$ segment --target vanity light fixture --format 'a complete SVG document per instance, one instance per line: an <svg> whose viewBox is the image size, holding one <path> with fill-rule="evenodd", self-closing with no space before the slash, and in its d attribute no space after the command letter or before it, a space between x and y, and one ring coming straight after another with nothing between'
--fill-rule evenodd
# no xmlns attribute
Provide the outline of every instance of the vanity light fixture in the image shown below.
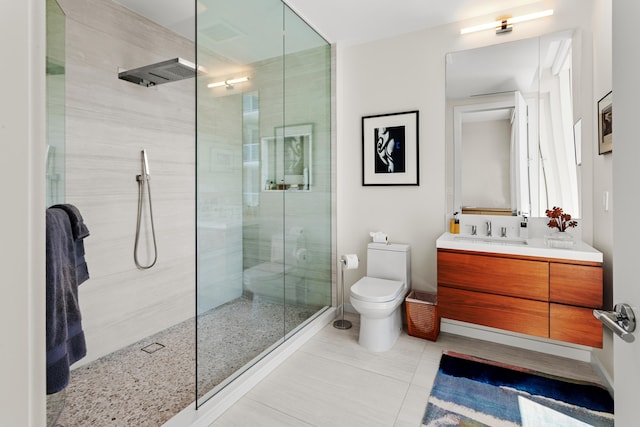
<svg viewBox="0 0 640 427"><path fill-rule="evenodd" d="M553 9L549 9L542 11L516 17L511 17L509 16L496 18L498 19L492 22L474 26L461 29L460 34L464 34L491 29L495 29L497 34L505 33L512 31L512 25L518 23L528 21L553 15Z"/></svg>
<svg viewBox="0 0 640 427"><path fill-rule="evenodd" d="M236 78L234 79L230 79L223 81L211 83L206 86L209 88L213 88L225 86L228 89L233 89L233 85L239 83L241 83L249 81L249 77L245 75L245 77Z"/></svg>

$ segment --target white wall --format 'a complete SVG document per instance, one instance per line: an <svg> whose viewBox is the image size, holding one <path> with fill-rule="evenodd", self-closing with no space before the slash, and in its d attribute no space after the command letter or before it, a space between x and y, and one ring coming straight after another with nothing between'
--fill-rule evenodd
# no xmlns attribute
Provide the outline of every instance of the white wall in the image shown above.
<svg viewBox="0 0 640 427"><path fill-rule="evenodd" d="M613 211L615 203L613 188L613 154L597 155L597 148L594 153L593 170L593 220L594 224L593 243L596 248L603 252L604 256L605 309L612 309L613 302ZM593 24L593 55L596 59L593 64L594 88L592 102L594 106L593 135L592 146L597 147L598 124L596 119L597 111L596 107L598 100L612 90L612 0L600 0L594 3ZM613 378L613 334L605 327L603 351L596 352L596 356L607 374ZM609 210L604 210L604 192L609 192Z"/></svg>
<svg viewBox="0 0 640 427"><path fill-rule="evenodd" d="M583 69L579 78L583 84L575 108L583 116L583 159L582 182L584 219L581 223L583 238L589 243L592 233L592 189L591 158L593 154L592 140L591 35L591 3L583 0L556 0L542 2L507 12L519 15L551 6L556 11L552 17L517 25L511 34L498 35L489 31L461 36L458 31L462 26L490 21L496 16L480 17L472 23L453 24L366 44L339 48L338 62L338 145L337 150L338 254L357 253L362 261L359 271L347 272L345 280L347 288L366 273L366 245L369 240L368 232L379 230L388 233L391 241L411 244L412 252L412 285L414 289L436 291L436 257L435 240L446 228L447 200L453 196L446 191L447 163L451 157L445 144L445 53L521 39L573 28L581 29L576 49L582 53ZM361 116L415 110L420 110L420 186L378 187L362 187L361 182Z"/></svg>
<svg viewBox="0 0 640 427"><path fill-rule="evenodd" d="M3 196L2 237L0 244L0 268L2 275L0 290L0 333L3 339L0 372L2 383L0 390L0 425L36 427L45 425L45 380L44 317L45 311L44 290L44 211L45 207L44 188L44 139L45 1L29 0L17 2L1 2L0 7L0 27L4 33L0 40L0 50L3 56L3 64L12 64L3 68L0 89L2 100L0 104L0 136L3 152L0 158L0 191Z"/></svg>

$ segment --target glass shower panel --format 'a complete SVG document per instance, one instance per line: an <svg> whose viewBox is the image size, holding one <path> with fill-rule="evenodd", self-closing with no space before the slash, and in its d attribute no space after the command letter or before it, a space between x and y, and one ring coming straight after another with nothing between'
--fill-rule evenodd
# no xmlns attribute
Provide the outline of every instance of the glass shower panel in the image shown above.
<svg viewBox="0 0 640 427"><path fill-rule="evenodd" d="M302 20L279 0L204 0L199 2L196 37L198 66L203 70L197 79L197 352L197 405L201 404L284 341L287 336L331 304L331 191L330 106L331 47Z"/></svg>
<svg viewBox="0 0 640 427"><path fill-rule="evenodd" d="M289 8L285 6L284 23L285 27L284 54L284 111L285 127L277 132L277 137L283 139L283 178L286 189L284 193L285 268L285 334L289 333L324 307L331 305L331 88L331 49L329 44Z"/></svg>
<svg viewBox="0 0 640 427"><path fill-rule="evenodd" d="M64 13L55 0L47 0L46 9L47 40L46 55L46 135L47 145L45 163L46 183L46 202L47 206L65 202L65 35L66 27Z"/></svg>
<svg viewBox="0 0 640 427"><path fill-rule="evenodd" d="M55 0L46 0L46 70L45 74L46 86L46 140L45 175L46 183L45 194L47 207L65 202L65 144L66 122L65 85L66 76L65 69L66 19L63 11ZM66 400L66 390L47 395L47 404L46 417L48 426L55 425L64 408Z"/></svg>
<svg viewBox="0 0 640 427"><path fill-rule="evenodd" d="M196 383L197 405L201 404L235 378L283 340L283 197L283 192L264 185L261 163L263 144L273 145L274 129L283 126L283 65L282 52L283 4L278 0L200 0L198 4L196 38L198 67L204 69L197 79L197 250Z"/></svg>

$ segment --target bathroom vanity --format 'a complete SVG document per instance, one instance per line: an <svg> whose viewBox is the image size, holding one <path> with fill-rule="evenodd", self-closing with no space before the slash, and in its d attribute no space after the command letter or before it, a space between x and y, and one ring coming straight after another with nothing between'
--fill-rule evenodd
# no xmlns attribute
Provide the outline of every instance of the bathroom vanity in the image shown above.
<svg viewBox="0 0 640 427"><path fill-rule="evenodd" d="M528 239L524 241L500 239L477 239L445 233L437 241L438 312L440 317L571 343L602 348L602 325L592 314L594 308L603 308L603 291L602 253L580 241L571 249L548 248L542 239Z"/></svg>

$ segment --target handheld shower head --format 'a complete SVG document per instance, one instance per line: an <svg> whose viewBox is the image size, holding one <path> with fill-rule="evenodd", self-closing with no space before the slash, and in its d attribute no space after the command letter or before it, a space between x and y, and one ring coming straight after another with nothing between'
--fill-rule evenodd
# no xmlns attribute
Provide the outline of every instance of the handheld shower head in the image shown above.
<svg viewBox="0 0 640 427"><path fill-rule="evenodd" d="M135 177L138 185L138 205L136 231L134 247L134 262L138 268L144 270L153 267L157 260L158 255L154 222L153 216L149 169L149 164L146 150L144 149L140 151L141 169L141 173ZM149 265L142 265L138 259L138 249L140 237L143 204L145 189L147 194L149 214L154 251L153 260Z"/></svg>
<svg viewBox="0 0 640 427"><path fill-rule="evenodd" d="M142 171L146 178L148 178L150 174L149 169L149 164L146 149L145 149L141 151Z"/></svg>

